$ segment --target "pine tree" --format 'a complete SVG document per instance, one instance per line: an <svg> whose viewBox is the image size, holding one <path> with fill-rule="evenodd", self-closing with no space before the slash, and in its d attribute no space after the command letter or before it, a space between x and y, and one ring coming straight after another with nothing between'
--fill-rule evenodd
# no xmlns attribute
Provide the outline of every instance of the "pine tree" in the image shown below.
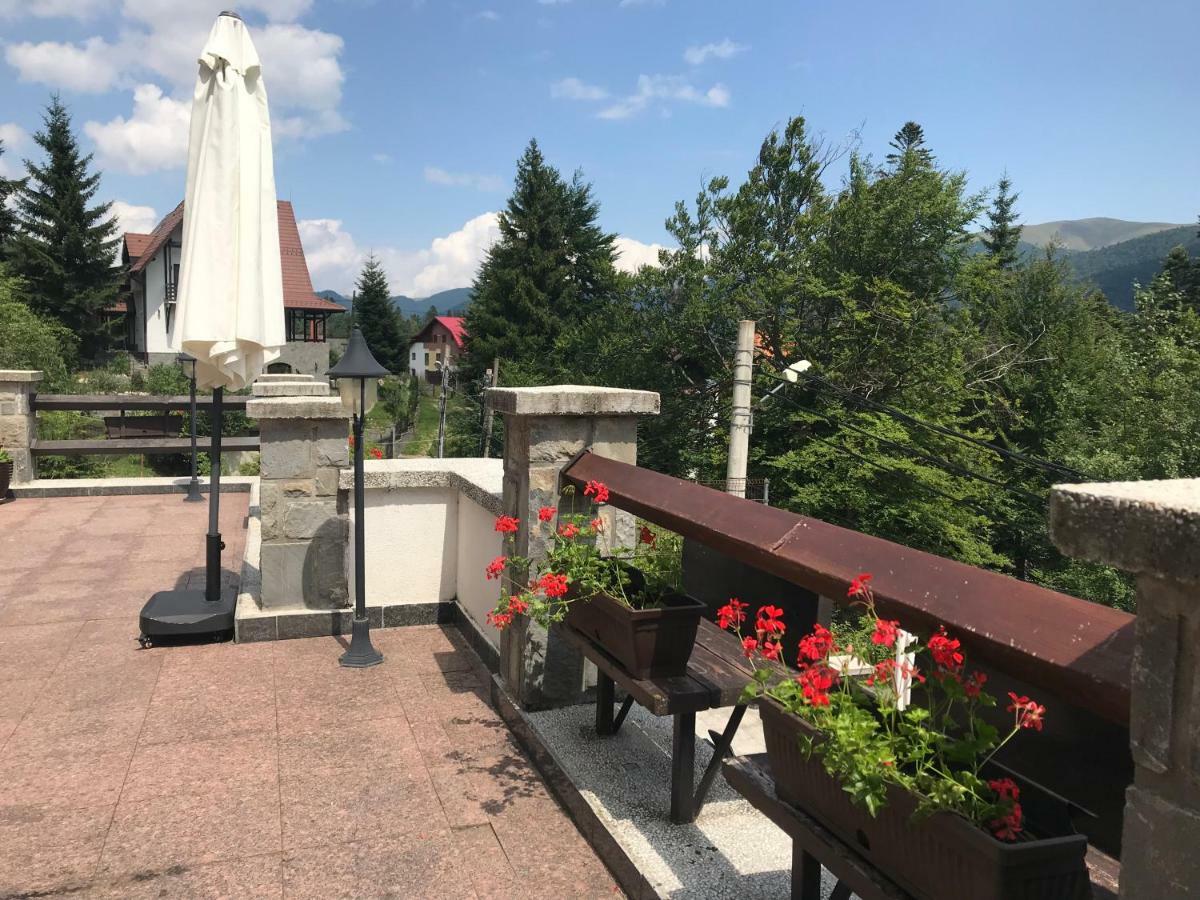
<svg viewBox="0 0 1200 900"><path fill-rule="evenodd" d="M469 372L477 378L497 355L536 377L548 370L541 362L559 335L586 316L601 301L610 296L617 278L614 266L614 236L604 232L596 222L600 207L579 173L568 183L544 158L536 141L532 139L518 162L514 190L499 218L500 239L489 251L474 282L474 297L467 316Z"/></svg>
<svg viewBox="0 0 1200 900"><path fill-rule="evenodd" d="M356 284L357 292L353 308L354 324L361 329L364 337L375 358L392 373L405 371L408 337L401 323L399 315L391 301L387 276L381 263L374 255L369 255Z"/></svg>
<svg viewBox="0 0 1200 900"><path fill-rule="evenodd" d="M987 251L1003 269L1012 269L1019 260L1019 246L1022 227L1017 221L1017 215L1013 207L1020 194L1011 192L1012 184L1006 173L999 182L996 196L988 213L989 225L985 227L982 242Z"/></svg>
<svg viewBox="0 0 1200 900"><path fill-rule="evenodd" d="M118 225L110 216L109 203L92 203L99 189L100 174L89 172L93 155L81 156L68 111L55 94L46 110L43 130L33 138L47 155L42 166L26 160L27 178L17 196L16 214L17 232L9 250L14 271L25 280L31 305L38 311L56 317L80 338L84 356L93 357L107 344L108 329L100 313L116 300L121 271L114 266Z"/></svg>
<svg viewBox="0 0 1200 900"><path fill-rule="evenodd" d="M11 180L0 177L0 262L7 260L11 249L10 245L16 231L16 218L8 200L23 186L23 182L19 180ZM5 150L4 143L0 139L0 158L4 156Z"/></svg>
<svg viewBox="0 0 1200 900"><path fill-rule="evenodd" d="M888 154L886 160L895 166L901 162L904 156L911 153L916 155L920 162L927 164L933 164L933 154L925 145L925 139L922 126L913 121L907 121L888 144L895 151Z"/></svg>

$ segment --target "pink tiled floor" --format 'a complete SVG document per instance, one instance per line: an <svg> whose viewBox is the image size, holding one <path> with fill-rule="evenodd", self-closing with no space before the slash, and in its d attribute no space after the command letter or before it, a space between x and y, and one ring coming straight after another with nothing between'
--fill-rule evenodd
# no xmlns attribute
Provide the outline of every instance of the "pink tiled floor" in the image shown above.
<svg viewBox="0 0 1200 900"><path fill-rule="evenodd" d="M332 638L265 644L138 648L136 614L150 592L202 577L205 506L171 496L31 499L0 506L0 897L520 897L614 897L618 889L486 702L486 671L455 629L427 626L374 632L387 662L371 670L344 670L335 663L343 644ZM247 495L224 495L222 523L228 569L241 557Z"/></svg>

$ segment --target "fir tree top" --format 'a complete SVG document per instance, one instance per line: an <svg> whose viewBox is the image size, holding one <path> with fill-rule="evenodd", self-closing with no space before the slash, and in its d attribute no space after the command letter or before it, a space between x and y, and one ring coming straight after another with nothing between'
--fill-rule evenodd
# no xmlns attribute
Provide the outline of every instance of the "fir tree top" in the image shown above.
<svg viewBox="0 0 1200 900"><path fill-rule="evenodd" d="M1014 206L1019 194L1011 192L1012 184L1006 173L998 183L997 194L988 213L989 224L985 227L982 242L986 250L997 262L1001 268L1009 269L1015 266L1019 260L1019 246L1022 227L1018 222Z"/></svg>

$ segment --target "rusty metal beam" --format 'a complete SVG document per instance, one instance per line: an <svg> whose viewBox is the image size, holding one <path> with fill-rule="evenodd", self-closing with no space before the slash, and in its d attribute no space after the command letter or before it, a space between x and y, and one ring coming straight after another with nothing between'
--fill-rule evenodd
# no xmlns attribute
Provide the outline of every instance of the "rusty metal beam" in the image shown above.
<svg viewBox="0 0 1200 900"><path fill-rule="evenodd" d="M943 623L978 660L1053 692L1117 724L1128 724L1134 617L1127 613L810 518L765 506L689 482L585 452L563 474L577 486L593 479L607 484L612 504L755 567L840 602L853 576L871 571L879 613L901 620L909 628L927 633Z"/></svg>

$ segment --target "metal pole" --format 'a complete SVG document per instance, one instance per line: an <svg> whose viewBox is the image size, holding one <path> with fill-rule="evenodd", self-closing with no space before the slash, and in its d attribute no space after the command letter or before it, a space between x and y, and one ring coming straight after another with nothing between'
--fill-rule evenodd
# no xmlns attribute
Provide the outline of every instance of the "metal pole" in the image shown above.
<svg viewBox="0 0 1200 900"><path fill-rule="evenodd" d="M485 408L482 435L482 448L481 455L485 458L489 457L494 410L485 400ZM494 358L491 373L490 387L495 388L498 384L498 373L500 360L498 356Z"/></svg>
<svg viewBox="0 0 1200 900"><path fill-rule="evenodd" d="M439 404L439 423L437 445L437 458L444 458L444 443L447 408L447 392L449 368L444 360L442 366L441 390Z"/></svg>
<svg viewBox="0 0 1200 900"><path fill-rule="evenodd" d="M219 528L220 482L221 453L223 418L223 387L215 387L212 394L210 470L209 525L206 540L206 600L217 603L221 598L221 554L224 547Z"/></svg>
<svg viewBox="0 0 1200 900"><path fill-rule="evenodd" d="M190 438L191 448L190 471L190 480L185 502L198 502L203 499L198 479L197 423L196 374L196 360L192 359L191 364L190 387Z"/></svg>
<svg viewBox="0 0 1200 900"><path fill-rule="evenodd" d="M346 667L368 667L381 663L384 657L371 643L369 621L367 617L365 595L365 501L364 478L364 445L365 391L366 379L359 379L360 402L353 418L354 448L354 496L355 512L354 535L355 608L352 623L352 634L351 645L338 661Z"/></svg>
<svg viewBox="0 0 1200 900"><path fill-rule="evenodd" d="M726 483L727 493L744 498L751 424L751 394L753 354L755 334L755 321L742 319L739 323L737 342L734 359L733 387Z"/></svg>

